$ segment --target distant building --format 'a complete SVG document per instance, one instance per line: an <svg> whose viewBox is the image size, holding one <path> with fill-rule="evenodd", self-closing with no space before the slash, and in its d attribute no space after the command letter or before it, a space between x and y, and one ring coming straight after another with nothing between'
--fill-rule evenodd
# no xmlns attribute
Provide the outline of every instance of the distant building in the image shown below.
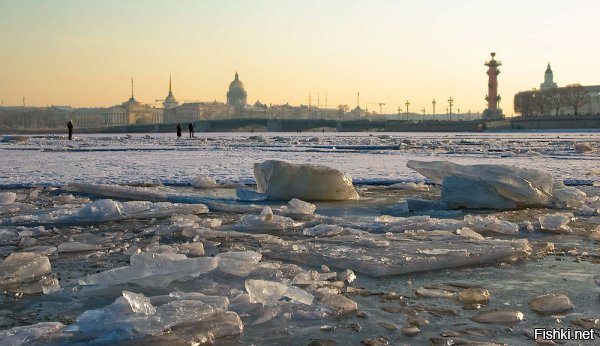
<svg viewBox="0 0 600 346"><path fill-rule="evenodd" d="M206 120L229 119L234 118L234 114L235 108L226 104L217 102L196 102L192 103L185 103L170 109L165 109L163 121L165 123L186 123Z"/></svg>
<svg viewBox="0 0 600 346"><path fill-rule="evenodd" d="M106 127L122 125L143 124L157 124L163 122L163 113L162 109L156 108L149 105L140 103L134 98L133 91L133 79L132 81L132 93L130 99L118 105L107 108L79 108L74 110L72 114L72 119L76 126L84 128Z"/></svg>
<svg viewBox="0 0 600 346"><path fill-rule="evenodd" d="M577 84L571 84L560 88L553 80L553 72L549 63L548 64L544 74L544 81L540 85L540 89L534 89L517 93L514 98L514 112L525 116L542 116L551 115L555 116L576 115L600 115L600 85L584 86Z"/></svg>
<svg viewBox="0 0 600 346"><path fill-rule="evenodd" d="M239 79L238 73L236 71L234 80L230 84L227 94L227 104L239 108L244 108L247 104L247 94L244 87L243 83Z"/></svg>
<svg viewBox="0 0 600 346"><path fill-rule="evenodd" d="M544 82L540 84L540 91L544 91L557 88L559 86L553 80L553 73L551 68L550 63L548 63L547 68L544 75Z"/></svg>
<svg viewBox="0 0 600 346"><path fill-rule="evenodd" d="M165 99L163 103L163 109L166 111L173 108L178 106L179 102L177 101L173 95L172 90L171 80L171 76L170 75L169 82L169 90L168 95Z"/></svg>

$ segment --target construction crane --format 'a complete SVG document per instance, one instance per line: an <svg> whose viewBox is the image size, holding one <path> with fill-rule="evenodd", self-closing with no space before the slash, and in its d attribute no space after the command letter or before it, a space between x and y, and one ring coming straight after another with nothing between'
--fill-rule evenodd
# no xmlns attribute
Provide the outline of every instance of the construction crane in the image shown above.
<svg viewBox="0 0 600 346"><path fill-rule="evenodd" d="M368 102L368 104L373 104L378 105L380 109L380 113L378 114L383 114L382 111L382 106L386 105L385 103L381 102Z"/></svg>

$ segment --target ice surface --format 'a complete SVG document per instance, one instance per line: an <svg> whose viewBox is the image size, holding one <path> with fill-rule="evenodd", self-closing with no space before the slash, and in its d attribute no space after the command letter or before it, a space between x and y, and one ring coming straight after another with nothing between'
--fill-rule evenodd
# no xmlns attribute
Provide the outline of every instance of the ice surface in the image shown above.
<svg viewBox="0 0 600 346"><path fill-rule="evenodd" d="M16 193L12 192L0 192L0 204L9 204L13 203L16 199L17 196Z"/></svg>
<svg viewBox="0 0 600 346"><path fill-rule="evenodd" d="M308 201L341 200L347 200L358 199L358 194L354 188L351 176L336 169L321 165L303 164L294 164L282 161L274 160L269 160L261 163L254 164L254 175L257 185L257 191L261 193L265 193L269 199L274 199L285 200L295 198Z"/></svg>
<svg viewBox="0 0 600 346"><path fill-rule="evenodd" d="M195 177L192 183L193 186L197 188L214 188L219 186L215 179L211 177L207 176L200 175L200 176Z"/></svg>
<svg viewBox="0 0 600 346"><path fill-rule="evenodd" d="M273 305L282 298L286 298L299 303L307 305L311 305L314 298L312 295L305 291L296 287L283 284L278 282L262 280L246 280L245 285L247 291L252 301L268 305Z"/></svg>
<svg viewBox="0 0 600 346"><path fill-rule="evenodd" d="M481 192L489 198L496 193L495 201L500 201L504 199L512 201L518 206L548 206L552 200L552 191L554 183L552 176L544 171L528 168L523 168L505 165L491 165L487 164L473 165L461 165L445 161L438 161L426 162L409 160L407 166L422 174L437 184L442 184L445 177L452 176L465 179L452 181L458 186L464 186L466 179L479 182L476 187L477 191ZM453 193L462 194L461 190ZM457 204L457 199L451 199Z"/></svg>
<svg viewBox="0 0 600 346"><path fill-rule="evenodd" d="M58 246L58 252L61 253L75 252L86 251L91 251L100 249L100 247L96 245L83 243L79 242L66 242L68 243L63 243Z"/></svg>
<svg viewBox="0 0 600 346"><path fill-rule="evenodd" d="M61 322L41 322L33 325L15 327L11 329L0 331L0 344L5 345L15 346L22 345L26 345L38 340L46 335L58 332L65 327Z"/></svg>

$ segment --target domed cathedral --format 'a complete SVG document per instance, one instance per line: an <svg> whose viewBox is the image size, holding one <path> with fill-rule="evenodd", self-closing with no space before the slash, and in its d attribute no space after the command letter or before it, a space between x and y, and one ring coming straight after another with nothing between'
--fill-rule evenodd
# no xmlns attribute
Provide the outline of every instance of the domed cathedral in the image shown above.
<svg viewBox="0 0 600 346"><path fill-rule="evenodd" d="M547 68L544 75L544 82L540 84L540 90L544 91L552 89L557 88L557 84L553 80L553 72L551 68L550 63L548 63Z"/></svg>
<svg viewBox="0 0 600 346"><path fill-rule="evenodd" d="M227 93L227 104L235 107L242 108L247 105L247 94L244 87L243 83L239 79L238 72L237 74L237 70L235 74L235 78L230 84L229 89Z"/></svg>

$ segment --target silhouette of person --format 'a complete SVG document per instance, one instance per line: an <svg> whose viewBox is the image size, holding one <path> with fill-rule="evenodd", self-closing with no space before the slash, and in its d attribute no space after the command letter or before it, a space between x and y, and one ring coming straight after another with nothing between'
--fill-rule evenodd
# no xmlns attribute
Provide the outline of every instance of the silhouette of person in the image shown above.
<svg viewBox="0 0 600 346"><path fill-rule="evenodd" d="M71 140L72 140L73 128L73 124L72 120L69 120L67 124L68 132L68 139Z"/></svg>
<svg viewBox="0 0 600 346"><path fill-rule="evenodd" d="M193 123L190 123L188 126L190 138L194 137L194 128Z"/></svg>
<svg viewBox="0 0 600 346"><path fill-rule="evenodd" d="M182 132L181 124L179 122L177 125L177 135L178 139L180 136L181 138Z"/></svg>

